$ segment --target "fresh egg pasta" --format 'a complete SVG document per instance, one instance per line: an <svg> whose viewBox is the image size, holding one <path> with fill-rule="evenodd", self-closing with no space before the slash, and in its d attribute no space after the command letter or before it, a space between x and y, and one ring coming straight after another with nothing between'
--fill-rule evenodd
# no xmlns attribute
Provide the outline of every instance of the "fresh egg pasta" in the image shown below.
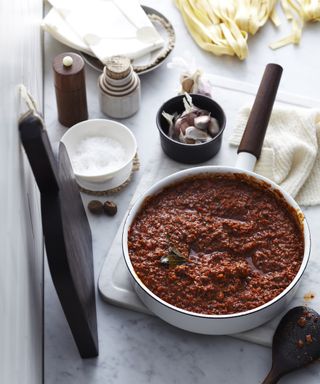
<svg viewBox="0 0 320 384"><path fill-rule="evenodd" d="M255 35L260 28L262 28L269 19L277 26L281 25L275 9L280 0L174 0L192 37L201 48L218 56L223 55L237 56L240 60L244 60L248 55L248 35ZM289 44L297 44L301 41L301 36L304 23L308 21L320 21L320 0L281 0L280 2L284 13L287 19L292 22L292 31L290 35L270 45L271 49L277 49Z"/></svg>

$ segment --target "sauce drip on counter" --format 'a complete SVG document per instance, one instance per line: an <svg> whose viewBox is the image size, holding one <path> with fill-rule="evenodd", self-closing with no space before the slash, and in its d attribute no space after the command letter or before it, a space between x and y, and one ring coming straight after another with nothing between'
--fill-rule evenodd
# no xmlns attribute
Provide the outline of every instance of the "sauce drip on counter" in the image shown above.
<svg viewBox="0 0 320 384"><path fill-rule="evenodd" d="M186 180L165 189L157 195L147 199L142 209L135 219L129 231L128 243L130 259L139 278L152 292L165 301L177 307L193 312L205 314L230 314L253 309L271 300L282 292L294 278L300 267L304 252L303 232L297 213L280 197L263 185L237 174L206 176ZM173 250L185 259L179 257L179 264L164 264L160 261Z"/></svg>

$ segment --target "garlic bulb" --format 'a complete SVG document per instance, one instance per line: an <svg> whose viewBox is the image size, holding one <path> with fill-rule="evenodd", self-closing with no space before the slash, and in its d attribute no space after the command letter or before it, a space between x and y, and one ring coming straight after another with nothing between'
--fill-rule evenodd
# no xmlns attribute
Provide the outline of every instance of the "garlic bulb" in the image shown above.
<svg viewBox="0 0 320 384"><path fill-rule="evenodd" d="M189 94L187 94L183 100L185 109L181 114L176 113L171 115L163 111L162 115L167 121L169 125L168 136L174 140L187 144L194 144L203 143L211 140L218 134L220 129L218 122L215 118L211 117L211 113L205 110L203 110L193 105L192 100Z"/></svg>

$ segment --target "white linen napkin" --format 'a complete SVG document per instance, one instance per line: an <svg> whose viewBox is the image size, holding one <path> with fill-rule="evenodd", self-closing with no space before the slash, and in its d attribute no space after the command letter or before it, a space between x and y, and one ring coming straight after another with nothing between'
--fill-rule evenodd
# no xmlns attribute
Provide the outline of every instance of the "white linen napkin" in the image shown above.
<svg viewBox="0 0 320 384"><path fill-rule="evenodd" d="M148 53L163 46L164 42L162 38L145 13L137 0L49 0L54 10L52 15L51 11L42 22L43 28L61 41L69 45L97 56L104 64L110 56L121 55L134 59L143 56Z"/></svg>
<svg viewBox="0 0 320 384"><path fill-rule="evenodd" d="M77 34L64 19L60 14L55 8L51 8L50 10L42 21L41 25L44 30L52 35L55 39L68 46L72 48L88 54L94 57L94 55L90 48Z"/></svg>
<svg viewBox="0 0 320 384"><path fill-rule="evenodd" d="M276 105L273 110L264 142L260 158L256 163L255 172L264 176L274 181L286 190L300 205L313 205L320 204L320 154L319 150L320 142L320 111L312 109L293 108L281 107ZM238 146L240 142L250 111L250 107L245 107L239 113L237 125L229 140L231 145Z"/></svg>

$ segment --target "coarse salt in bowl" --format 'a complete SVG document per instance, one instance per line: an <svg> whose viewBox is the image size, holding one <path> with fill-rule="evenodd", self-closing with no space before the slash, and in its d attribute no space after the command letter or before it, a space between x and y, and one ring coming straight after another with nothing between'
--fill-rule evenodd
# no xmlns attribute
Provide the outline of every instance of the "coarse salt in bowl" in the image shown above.
<svg viewBox="0 0 320 384"><path fill-rule="evenodd" d="M76 179L79 185L85 189L96 190L104 190L120 185L128 179L131 173L132 169L133 160L137 150L136 139L130 130L124 125L113 120L101 119L91 119L79 123L71 127L64 135L61 141L66 147Z"/></svg>

